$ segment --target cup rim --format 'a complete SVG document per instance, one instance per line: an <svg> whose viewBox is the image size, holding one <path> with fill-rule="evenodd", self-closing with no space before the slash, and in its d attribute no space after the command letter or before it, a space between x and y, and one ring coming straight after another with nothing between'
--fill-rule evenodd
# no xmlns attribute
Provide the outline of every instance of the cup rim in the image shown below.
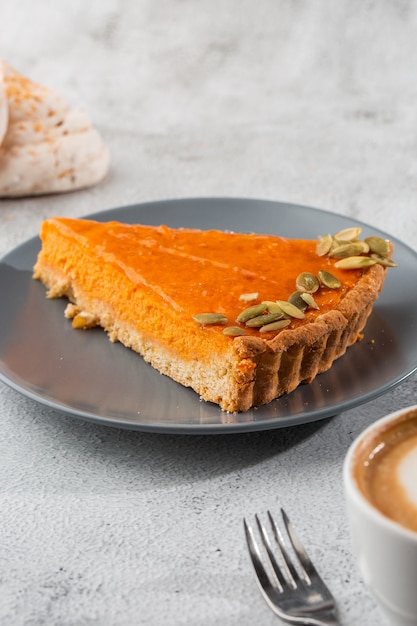
<svg viewBox="0 0 417 626"><path fill-rule="evenodd" d="M343 481L347 498L350 498L376 522L390 530L398 534L404 535L417 542L417 532L406 527L386 516L367 500L361 491L353 475L352 466L353 459L357 448L364 439L377 428L389 422L394 421L402 415L411 411L417 411L417 403L397 410L378 419L369 425L361 432L357 435L350 445L344 459L343 468Z"/></svg>

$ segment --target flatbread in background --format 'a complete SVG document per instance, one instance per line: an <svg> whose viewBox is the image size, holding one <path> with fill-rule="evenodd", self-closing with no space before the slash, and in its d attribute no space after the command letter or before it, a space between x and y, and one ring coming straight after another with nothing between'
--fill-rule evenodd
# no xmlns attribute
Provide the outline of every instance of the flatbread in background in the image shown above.
<svg viewBox="0 0 417 626"><path fill-rule="evenodd" d="M73 108L57 93L22 76L4 61L0 61L0 197L12 197L64 192L94 185L104 178L109 168L109 152L98 131L93 127L89 118L83 111Z"/></svg>

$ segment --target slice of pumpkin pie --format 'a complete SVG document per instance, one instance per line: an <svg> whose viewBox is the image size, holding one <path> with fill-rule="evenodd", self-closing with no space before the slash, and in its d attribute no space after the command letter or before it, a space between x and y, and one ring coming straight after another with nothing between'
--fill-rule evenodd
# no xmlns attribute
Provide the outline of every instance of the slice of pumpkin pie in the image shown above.
<svg viewBox="0 0 417 626"><path fill-rule="evenodd" d="M74 328L85 329L99 324L106 330L111 341L119 341L136 351L156 369L197 392L202 399L216 403L227 412L239 412L266 403L293 390L301 383L311 382L358 340L383 284L387 266L392 265L390 243L377 237L359 240L360 229L347 229L334 236L327 235L316 240L293 240L271 235L231 233L214 230L173 229L166 226L127 225L116 222L102 223L82 219L50 218L41 227L42 248L34 268L34 276L45 284L49 298L66 296L70 302L65 311Z"/></svg>

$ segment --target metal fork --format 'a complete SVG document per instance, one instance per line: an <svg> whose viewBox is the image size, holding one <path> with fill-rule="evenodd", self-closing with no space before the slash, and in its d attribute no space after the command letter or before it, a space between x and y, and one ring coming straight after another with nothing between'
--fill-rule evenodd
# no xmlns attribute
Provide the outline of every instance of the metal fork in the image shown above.
<svg viewBox="0 0 417 626"><path fill-rule="evenodd" d="M255 517L267 561L270 565L270 575L262 563L261 552L255 539L254 532L244 519L244 528L250 556L254 567L258 584L262 594L270 607L278 617L289 623L316 626L340 626L337 616L335 601L331 593L317 572L312 562L297 535L285 511L281 509L282 518L292 547L300 563L302 572L300 576L291 559L280 531L270 512L267 512L273 535L282 563L282 568L278 563L268 533L257 515Z"/></svg>

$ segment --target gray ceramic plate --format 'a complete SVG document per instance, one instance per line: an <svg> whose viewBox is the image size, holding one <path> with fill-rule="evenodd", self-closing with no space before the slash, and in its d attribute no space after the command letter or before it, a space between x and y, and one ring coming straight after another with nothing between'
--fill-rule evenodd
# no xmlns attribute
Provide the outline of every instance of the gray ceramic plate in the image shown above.
<svg viewBox="0 0 417 626"><path fill-rule="evenodd" d="M7 255L0 264L0 293L4 294L0 306L0 379L30 398L61 412L102 424L138 430L197 434L251 431L291 426L325 418L364 403L388 391L417 370L417 325L415 319L417 292L409 286L414 284L417 268L417 253L378 229L335 214L307 207L276 202L248 199L203 198L154 202L118 208L88 216L101 221L114 219L129 223L166 224L173 227L212 228L249 232L272 233L295 238L312 238L353 225L362 225L363 235L376 234L393 240L398 268L389 270L384 290L368 322L363 341L350 348L345 356L309 385L301 386L292 393L265 406L237 415L226 414L215 405L200 401L198 395L157 372L136 354L120 345L110 343L102 330L94 329L87 332L74 332L63 314L66 302L62 300L46 300L44 286L31 278L32 270L40 245L39 238L33 238Z"/></svg>

